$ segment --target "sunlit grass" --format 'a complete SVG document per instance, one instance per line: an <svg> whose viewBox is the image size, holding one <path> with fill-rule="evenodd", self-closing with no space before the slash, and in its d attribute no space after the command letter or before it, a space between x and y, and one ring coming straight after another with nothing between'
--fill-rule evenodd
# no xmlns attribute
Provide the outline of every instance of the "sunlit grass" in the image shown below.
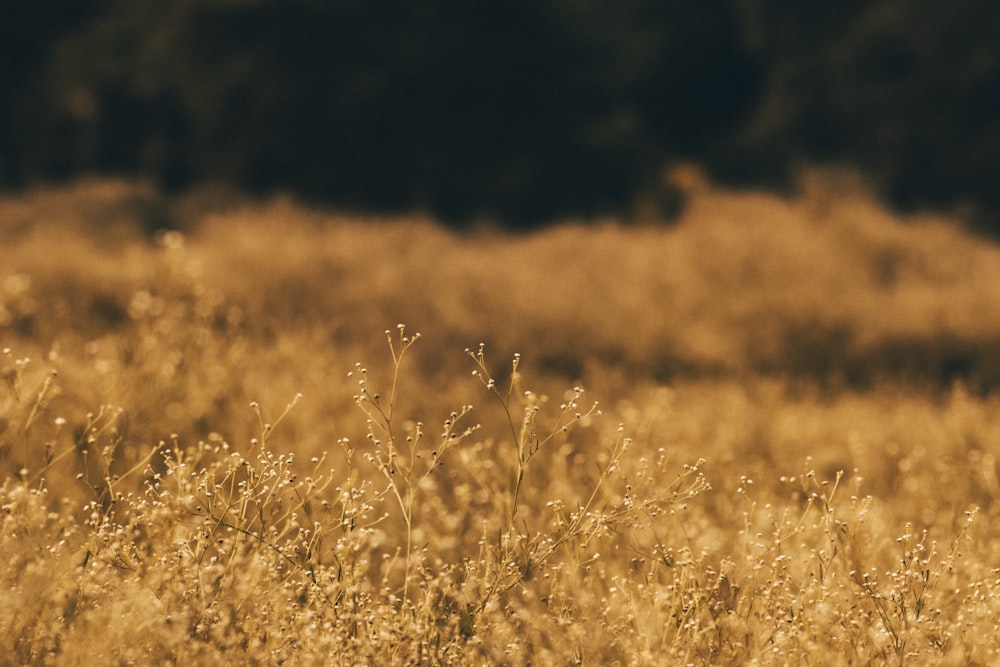
<svg viewBox="0 0 1000 667"><path fill-rule="evenodd" d="M623 227L611 221L567 224L519 237L488 231L454 235L425 220L362 220L311 210L286 199L218 206L170 201L133 184L102 181L0 200L0 376L0 506L0 653L31 664L267 663L320 664L992 664L1000 582L997 536L1000 347L1000 252L944 219L900 220L861 196L819 190L792 201L753 193L702 192L675 227ZM153 231L169 221L182 232Z"/></svg>

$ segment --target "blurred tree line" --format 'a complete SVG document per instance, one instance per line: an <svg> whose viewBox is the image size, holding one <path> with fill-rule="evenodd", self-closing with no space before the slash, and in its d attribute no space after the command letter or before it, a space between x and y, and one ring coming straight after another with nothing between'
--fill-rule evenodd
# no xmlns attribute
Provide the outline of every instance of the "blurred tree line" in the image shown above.
<svg viewBox="0 0 1000 667"><path fill-rule="evenodd" d="M514 0L475 2L462 0L4 0L0 32L0 183L9 187L97 172L141 174L171 189L222 181L259 193L279 188L344 206L386 210L422 209L459 225L482 215L525 226L563 215L619 213L646 201L667 212L676 202L662 179L664 167L677 159L699 163L724 183L788 186L797 166L826 162L857 165L892 203L902 207L963 205L986 221L1000 210L1000 3L984 0L848 0L814 3L780 0Z"/></svg>

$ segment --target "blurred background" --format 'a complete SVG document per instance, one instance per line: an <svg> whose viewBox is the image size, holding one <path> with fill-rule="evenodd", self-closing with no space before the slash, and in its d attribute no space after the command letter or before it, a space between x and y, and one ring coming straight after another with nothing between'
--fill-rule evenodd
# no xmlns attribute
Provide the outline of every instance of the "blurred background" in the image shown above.
<svg viewBox="0 0 1000 667"><path fill-rule="evenodd" d="M857 169L871 189L897 210L955 210L983 231L1000 234L1000 4L987 0L882 0L805 3L794 0L506 0L502 2L345 0L169 0L8 0L0 26L0 186L7 189L101 173L143 177L170 192L214 182L261 195L279 190L353 210L427 213L458 227L485 219L513 227L528 227L567 216L674 216L684 203L675 182L663 176L677 163L698 165L713 181L729 185L789 189L803 165L831 165Z"/></svg>

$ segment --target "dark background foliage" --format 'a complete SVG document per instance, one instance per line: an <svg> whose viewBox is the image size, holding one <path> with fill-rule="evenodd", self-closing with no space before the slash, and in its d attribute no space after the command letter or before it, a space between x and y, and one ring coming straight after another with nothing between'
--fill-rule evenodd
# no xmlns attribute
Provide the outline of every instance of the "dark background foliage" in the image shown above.
<svg viewBox="0 0 1000 667"><path fill-rule="evenodd" d="M670 213L677 200L662 179L663 169L679 159L700 164L716 179L733 184L786 188L801 165L832 163L858 166L887 201L903 209L959 207L996 234L1000 207L1000 5L989 0L888 0L805 3L788 0L514 0L494 1L280 0L7 0L0 27L0 184L12 187L94 173L142 175L172 190L218 181L257 193L286 188L307 198L360 209L388 211L424 210L457 225L485 217L521 227L568 215L627 214L643 201Z"/></svg>

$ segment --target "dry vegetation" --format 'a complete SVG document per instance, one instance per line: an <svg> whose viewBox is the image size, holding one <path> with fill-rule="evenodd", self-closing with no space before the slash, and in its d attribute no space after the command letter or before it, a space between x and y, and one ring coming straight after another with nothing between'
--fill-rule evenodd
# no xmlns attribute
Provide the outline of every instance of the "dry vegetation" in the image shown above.
<svg viewBox="0 0 1000 667"><path fill-rule="evenodd" d="M280 198L252 204L206 196L167 202L135 183L97 182L0 199L0 467L0 656L24 664L919 664L988 665L1000 661L995 635L1000 609L1000 535L996 534L1000 437L1000 249L942 219L898 220L855 191L817 186L792 201L753 193L702 192L675 227L567 224L518 238L484 230L458 237L424 220L366 220L317 212ZM167 222L183 231L153 233Z"/></svg>

